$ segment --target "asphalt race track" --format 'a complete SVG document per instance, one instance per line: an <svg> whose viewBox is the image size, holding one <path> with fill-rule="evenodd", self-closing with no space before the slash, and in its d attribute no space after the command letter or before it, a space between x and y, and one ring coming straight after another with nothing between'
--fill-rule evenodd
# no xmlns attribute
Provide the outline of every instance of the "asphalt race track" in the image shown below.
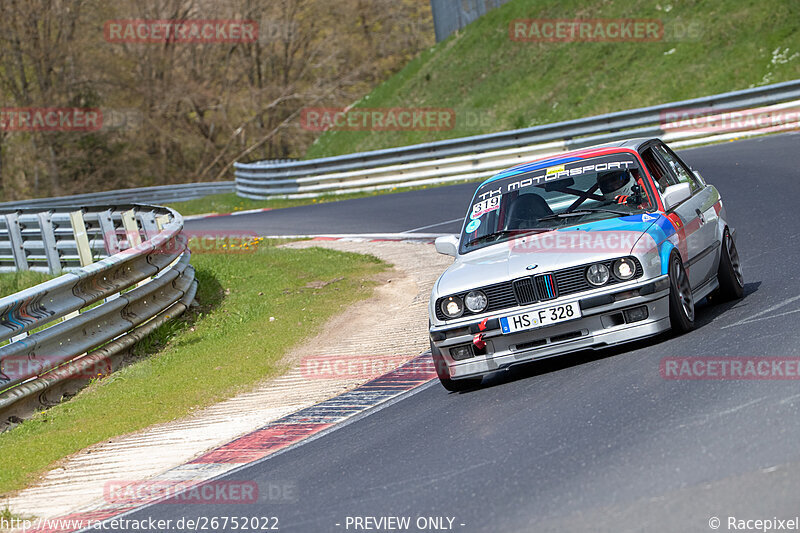
<svg viewBox="0 0 800 533"><path fill-rule="evenodd" d="M664 356L799 356L800 294L798 215L800 180L797 163L800 134L789 134L692 149L680 154L721 192L735 227L746 278L745 299L730 305L698 305L698 329L679 338L669 335L624 347L571 355L522 367L487 379L480 390L453 395L434 382L419 392L318 439L226 476L261 484L290 484L296 490L291 501L249 505L214 506L168 503L127 514L128 519L228 516L278 516L280 531L346 531L347 517L384 516L454 517L454 531L710 531L709 518L719 517L726 532L728 519L793 518L800 513L800 381L671 381L660 378L659 361ZM189 230L243 228L265 234L403 232L462 217L476 184L470 184L261 213L190 221ZM461 223L449 223L422 230L430 232L458 231Z"/></svg>

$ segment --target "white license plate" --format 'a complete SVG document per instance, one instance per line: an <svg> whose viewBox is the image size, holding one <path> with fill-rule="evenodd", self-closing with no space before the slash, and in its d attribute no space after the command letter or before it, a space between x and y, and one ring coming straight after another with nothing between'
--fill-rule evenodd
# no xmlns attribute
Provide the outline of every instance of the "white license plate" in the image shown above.
<svg viewBox="0 0 800 533"><path fill-rule="evenodd" d="M500 322L503 334L513 333L518 331L537 328L553 324L576 319L581 317L580 307L576 301L572 303L564 304L525 313L500 318Z"/></svg>

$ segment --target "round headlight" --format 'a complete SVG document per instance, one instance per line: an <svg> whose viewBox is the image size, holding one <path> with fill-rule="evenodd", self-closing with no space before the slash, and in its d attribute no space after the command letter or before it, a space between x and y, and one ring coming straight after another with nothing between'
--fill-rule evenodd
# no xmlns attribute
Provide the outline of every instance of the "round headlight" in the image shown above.
<svg viewBox="0 0 800 533"><path fill-rule="evenodd" d="M594 286L602 286L608 281L610 276L609 269L605 265L597 263L592 265L587 269L586 274L587 281Z"/></svg>
<svg viewBox="0 0 800 533"><path fill-rule="evenodd" d="M441 303L441 309L444 314L450 318L456 318L460 316L463 312L463 306L462 302L460 298L456 296L451 296L444 299Z"/></svg>
<svg viewBox="0 0 800 533"><path fill-rule="evenodd" d="M471 312L476 313L483 311L487 307L488 301L487 297L483 292L479 291L471 291L465 296L464 301L466 308L470 310Z"/></svg>
<svg viewBox="0 0 800 533"><path fill-rule="evenodd" d="M616 261L613 266L614 275L618 278L622 280L626 280L630 279L634 276L635 272L635 265L629 258L623 258Z"/></svg>

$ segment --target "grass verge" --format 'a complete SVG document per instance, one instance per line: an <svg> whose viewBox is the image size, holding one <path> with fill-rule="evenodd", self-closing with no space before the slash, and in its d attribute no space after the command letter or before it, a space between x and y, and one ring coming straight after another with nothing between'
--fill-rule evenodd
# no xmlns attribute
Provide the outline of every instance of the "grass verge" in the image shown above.
<svg viewBox="0 0 800 533"><path fill-rule="evenodd" d="M48 280L52 278L49 274L30 271L18 271L16 272L0 274L0 298L9 295L31 287Z"/></svg>
<svg viewBox="0 0 800 533"><path fill-rule="evenodd" d="M482 17L411 61L406 67L356 103L355 108L431 107L455 110L455 128L442 131L326 131L307 151L306 158L311 159L527 127L680 100L800 78L800 26L795 3L778 0L689 0L680 2L656 3L645 0L587 3L581 0L513 0ZM652 42L516 42L508 36L511 22L520 19L620 19L660 19L664 29L663 39Z"/></svg>
<svg viewBox="0 0 800 533"><path fill-rule="evenodd" d="M370 279L387 266L375 257L315 248L298 250L275 248L276 241L264 241L252 253L218 254L195 254L192 259L199 285L197 296L200 307L161 327L136 347L134 355L140 356L134 363L91 385L70 400L41 413L0 435L0 495L23 488L64 458L93 444L156 424L181 418L196 410L250 389L258 382L286 371L281 360L287 350L317 332L327 319L351 304L370 295L374 284ZM343 277L318 289L306 287L311 281L329 281Z"/></svg>

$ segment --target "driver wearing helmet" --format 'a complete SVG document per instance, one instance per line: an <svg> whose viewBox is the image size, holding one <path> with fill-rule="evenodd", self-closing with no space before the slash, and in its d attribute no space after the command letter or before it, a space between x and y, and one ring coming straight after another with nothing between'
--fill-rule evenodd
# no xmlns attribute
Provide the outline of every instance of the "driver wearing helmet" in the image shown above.
<svg viewBox="0 0 800 533"><path fill-rule="evenodd" d="M600 190L606 201L610 203L635 205L637 206L643 203L642 191L636 180L630 171L626 170L621 170L598 174L597 181Z"/></svg>

